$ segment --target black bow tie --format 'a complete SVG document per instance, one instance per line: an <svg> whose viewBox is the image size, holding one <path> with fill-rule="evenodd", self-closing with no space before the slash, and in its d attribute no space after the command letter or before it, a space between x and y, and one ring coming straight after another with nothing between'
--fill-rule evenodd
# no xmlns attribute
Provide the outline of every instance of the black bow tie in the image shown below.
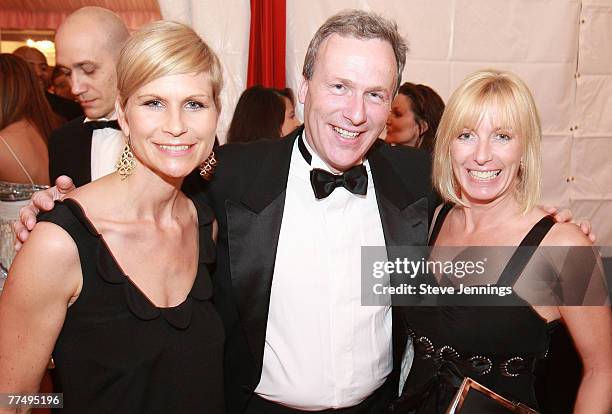
<svg viewBox="0 0 612 414"><path fill-rule="evenodd" d="M353 194L366 195L367 191L368 179L366 169L362 164L351 168L340 175L336 175L321 169L313 169L310 173L310 179L316 198L321 199L330 195L334 189L341 186L345 188Z"/></svg>
<svg viewBox="0 0 612 414"><path fill-rule="evenodd" d="M100 129L111 128L118 130L120 130L120 128L117 120L111 120L107 121L103 120L100 120L96 121L88 121L84 123L84 125L92 130Z"/></svg>
<svg viewBox="0 0 612 414"><path fill-rule="evenodd" d="M366 168L362 165L358 165L351 168L342 174L336 175L324 170L315 168L311 170L310 175L311 184L316 198L321 199L325 198L331 194L335 188L342 186L353 194L366 195L367 191L368 179ZM309 152L300 136L298 139L298 147L302 155L308 164L311 164L312 156Z"/></svg>

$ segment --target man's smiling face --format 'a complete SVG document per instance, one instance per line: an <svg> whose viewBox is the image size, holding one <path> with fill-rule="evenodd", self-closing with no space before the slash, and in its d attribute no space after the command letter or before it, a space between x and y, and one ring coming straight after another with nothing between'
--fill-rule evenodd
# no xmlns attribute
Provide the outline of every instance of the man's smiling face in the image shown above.
<svg viewBox="0 0 612 414"><path fill-rule="evenodd" d="M397 66L392 46L386 41L378 39L362 39L334 34L323 41L317 54L311 79L303 79L299 94L300 102L304 103L304 116L306 135L309 144L329 167L336 172L345 171L351 167L361 163L366 153L384 129L395 89Z"/></svg>

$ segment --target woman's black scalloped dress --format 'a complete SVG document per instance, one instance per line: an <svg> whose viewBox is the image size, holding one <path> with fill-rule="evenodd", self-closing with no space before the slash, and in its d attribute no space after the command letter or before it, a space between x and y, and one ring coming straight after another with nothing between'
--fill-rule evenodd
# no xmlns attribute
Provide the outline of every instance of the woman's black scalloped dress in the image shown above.
<svg viewBox="0 0 612 414"><path fill-rule="evenodd" d="M102 237L95 229L78 203L70 199L57 203L52 211L42 214L38 220L57 224L70 234L78 248L83 277L82 289L77 301L68 308L65 321L52 354L56 367L53 373L55 392L64 392L63 413L224 413L222 369L224 334L222 323L211 302L212 290L208 267L215 259L215 250L211 235L213 214L207 207L195 203L198 215L200 256L195 281L186 299L175 307L157 308L122 271Z"/></svg>
<svg viewBox="0 0 612 414"><path fill-rule="evenodd" d="M513 306L425 306L400 309L404 326L413 341L415 354L410 372L403 388L402 396L390 406L390 412L404 414L444 414L464 377L469 377L512 401L520 402L534 409L538 408L534 387L536 363L545 357L550 343L551 332L558 324L559 320L548 323L517 295L513 293L502 298ZM521 246L538 246L554 223L553 219L547 216L540 220L523 239ZM514 256L507 265L504 274L515 280L518 276L515 270L524 268L519 261L530 259L523 254L523 259L517 260ZM432 233L430 245L434 243L443 222L452 205L445 205L439 214ZM500 284L500 286L513 286L513 282ZM522 306L516 306L516 300L522 301Z"/></svg>

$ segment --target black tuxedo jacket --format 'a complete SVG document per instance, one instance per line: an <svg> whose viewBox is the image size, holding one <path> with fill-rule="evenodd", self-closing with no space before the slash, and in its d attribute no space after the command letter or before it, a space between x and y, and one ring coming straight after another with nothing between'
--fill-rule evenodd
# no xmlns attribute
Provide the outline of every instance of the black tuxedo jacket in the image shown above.
<svg viewBox="0 0 612 414"><path fill-rule="evenodd" d="M74 182L77 187L91 182L91 157L92 131L83 125L84 120L84 116L80 116L54 130L50 135L48 148L49 158L49 170L50 182L53 184L59 175L68 175Z"/></svg>
<svg viewBox="0 0 612 414"><path fill-rule="evenodd" d="M224 323L226 334L225 361L225 387L227 412L231 414L242 413L260 380L271 288L276 252L284 209L285 194L292 151L296 137L302 132L302 127L284 140L224 145L216 151L219 164L212 180L199 195L214 208L219 226L216 269L213 277L215 305ZM376 143L368 154L385 240L387 246L426 244L429 217L436 205L436 198L431 191L429 155L420 150L391 147L381 141ZM397 382L401 354L405 349L406 335L394 333L394 369L391 380ZM188 192L198 191L191 176L184 189Z"/></svg>

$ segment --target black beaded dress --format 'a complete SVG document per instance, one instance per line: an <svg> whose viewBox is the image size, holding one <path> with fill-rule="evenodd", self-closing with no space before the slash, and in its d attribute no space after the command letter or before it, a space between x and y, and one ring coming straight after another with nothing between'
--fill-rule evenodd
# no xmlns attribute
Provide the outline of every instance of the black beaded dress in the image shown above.
<svg viewBox="0 0 612 414"><path fill-rule="evenodd" d="M199 260L195 281L186 299L175 307L157 308L122 271L103 238L96 230L76 201L67 198L64 202L57 202L53 210L39 216L39 220L55 223L68 232L77 245L83 276L82 290L76 302L68 308L65 321L53 351L55 391L64 393L64 413L224 413L222 369L224 333L222 324L211 302L212 290L208 267L214 261L215 250L211 235L213 213L205 206L196 204L199 227Z"/></svg>
<svg viewBox="0 0 612 414"><path fill-rule="evenodd" d="M549 345L551 333L558 321L548 323L534 311L532 307L526 303L522 306L433 306L407 307L401 309L403 322L414 343L414 360L400 398L390 408L390 412L405 414L432 414L445 413L456 391L465 377L469 377L512 401L523 403L536 410L538 406L534 390L535 370L536 363L546 355ZM555 221L548 215L538 222L521 242L521 246L538 246ZM451 205L445 205L440 212L431 235L430 245L433 245ZM508 263L504 272L508 276L508 269L522 269L513 256ZM504 298L514 305L520 298L513 292ZM511 282L503 286L513 286ZM518 275L509 275L515 279Z"/></svg>

